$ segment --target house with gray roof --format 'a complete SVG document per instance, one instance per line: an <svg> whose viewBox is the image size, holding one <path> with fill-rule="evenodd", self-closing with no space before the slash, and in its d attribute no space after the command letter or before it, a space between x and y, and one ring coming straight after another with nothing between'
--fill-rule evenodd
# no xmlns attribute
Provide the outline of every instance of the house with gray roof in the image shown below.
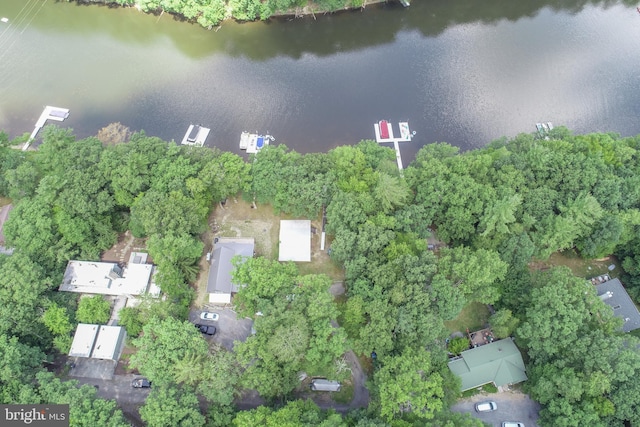
<svg viewBox="0 0 640 427"><path fill-rule="evenodd" d="M524 363L520 352L513 342L511 337L462 352L460 356L450 361L448 365L450 370L462 380L461 392L467 390L491 383L498 387L522 382L527 380Z"/></svg>
<svg viewBox="0 0 640 427"><path fill-rule="evenodd" d="M254 251L255 243L253 238L224 238L216 238L211 259L211 265L209 270L207 290L209 294L209 302L215 304L230 304L232 295L238 291L238 284L232 283L232 272L234 267L231 261L237 254L245 259L253 257Z"/></svg>
<svg viewBox="0 0 640 427"><path fill-rule="evenodd" d="M596 286L597 293L601 300L602 300L613 309L614 315L623 319L624 323L621 329L625 332L629 332L634 330L640 328L640 313L633 301L626 291L619 279L615 279L607 281Z"/></svg>

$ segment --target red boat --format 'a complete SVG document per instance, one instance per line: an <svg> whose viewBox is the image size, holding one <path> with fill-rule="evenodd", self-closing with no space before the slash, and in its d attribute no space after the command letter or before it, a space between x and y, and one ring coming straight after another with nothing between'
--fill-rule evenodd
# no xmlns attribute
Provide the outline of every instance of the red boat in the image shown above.
<svg viewBox="0 0 640 427"><path fill-rule="evenodd" d="M388 139L389 137L389 133L388 122L385 120L383 120L379 122L380 135L381 139Z"/></svg>

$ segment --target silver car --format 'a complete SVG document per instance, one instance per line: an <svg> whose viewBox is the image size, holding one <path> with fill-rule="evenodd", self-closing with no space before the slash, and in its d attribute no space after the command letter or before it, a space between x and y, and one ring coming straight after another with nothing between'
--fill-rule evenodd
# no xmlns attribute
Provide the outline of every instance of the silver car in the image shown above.
<svg viewBox="0 0 640 427"><path fill-rule="evenodd" d="M497 409L497 405L495 402L491 401L485 401L487 402L482 402L476 403L475 408L477 412L487 412L494 411Z"/></svg>

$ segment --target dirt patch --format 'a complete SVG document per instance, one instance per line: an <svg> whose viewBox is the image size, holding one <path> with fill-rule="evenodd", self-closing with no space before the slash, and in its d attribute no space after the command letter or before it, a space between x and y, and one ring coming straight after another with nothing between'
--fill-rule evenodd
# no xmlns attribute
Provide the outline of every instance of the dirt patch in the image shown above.
<svg viewBox="0 0 640 427"><path fill-rule="evenodd" d="M128 262L131 252L147 252L146 245L146 240L141 238L135 238L128 229L127 231L118 235L118 240L116 244L102 254L101 261L108 262L115 262L117 263ZM152 259L148 258L147 263L153 263Z"/></svg>
<svg viewBox="0 0 640 427"><path fill-rule="evenodd" d="M253 237L255 241L255 249L257 256L262 256L271 259L277 259L279 224L280 217L275 214L270 205L258 205L254 209L251 204L239 199L229 199L224 206L220 205L216 208L210 225L213 232L213 237ZM211 246L211 240L209 240L209 249Z"/></svg>
<svg viewBox="0 0 640 427"><path fill-rule="evenodd" d="M139 374L138 369L130 369L129 364L130 356L138 351L134 346L126 345L123 350L120 358L117 363L115 371L115 375Z"/></svg>

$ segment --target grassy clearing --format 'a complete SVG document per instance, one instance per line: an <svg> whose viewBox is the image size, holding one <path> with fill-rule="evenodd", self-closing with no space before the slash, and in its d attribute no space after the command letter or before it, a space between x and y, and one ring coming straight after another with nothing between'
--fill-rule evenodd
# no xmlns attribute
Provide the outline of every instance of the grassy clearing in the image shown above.
<svg viewBox="0 0 640 427"><path fill-rule="evenodd" d="M331 393L332 400L338 403L348 404L353 400L354 396L354 386L351 381L345 381L341 383L341 388L339 392L335 392Z"/></svg>
<svg viewBox="0 0 640 427"><path fill-rule="evenodd" d="M557 252L551 255L547 261L536 261L530 264L530 268L534 270L542 270L557 266L565 266L569 268L576 277L583 277L588 279L599 275L608 274L613 278L618 277L621 272L618 261L615 257L611 256L605 258L594 260L587 260L580 258L579 254L574 250L568 250L561 252ZM612 271L608 271L608 265L615 264L616 268Z"/></svg>
<svg viewBox="0 0 640 427"><path fill-rule="evenodd" d="M480 387L475 388L462 392L460 396L462 398L468 398L481 393L488 394L497 393L498 390L496 386L490 383L484 385Z"/></svg>
<svg viewBox="0 0 640 427"><path fill-rule="evenodd" d="M0 207L5 206L11 204L12 200L8 198L4 197L0 197Z"/></svg>
<svg viewBox="0 0 640 427"><path fill-rule="evenodd" d="M446 328L451 332L466 332L467 328L471 331L482 329L487 324L490 314L488 307L486 305L476 302L471 302L464 307L458 316L454 320L444 322Z"/></svg>

